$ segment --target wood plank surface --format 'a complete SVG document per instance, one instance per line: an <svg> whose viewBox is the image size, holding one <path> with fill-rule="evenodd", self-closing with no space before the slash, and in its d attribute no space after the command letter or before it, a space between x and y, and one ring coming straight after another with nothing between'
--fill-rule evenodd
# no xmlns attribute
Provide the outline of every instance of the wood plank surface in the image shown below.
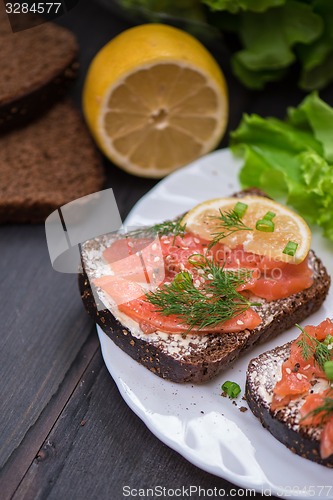
<svg viewBox="0 0 333 500"><path fill-rule="evenodd" d="M14 450L19 445L28 429L35 423L42 411L58 388L85 341L91 328L91 323L85 313L79 296L76 277L72 275L64 275L54 272L51 266L45 242L44 228L40 226L35 227L13 226L0 228L0 295L1 299L0 322L0 357L0 378L2 382L0 404L0 438L1 442L0 455L0 466L4 465Z"/></svg>
<svg viewBox="0 0 333 500"><path fill-rule="evenodd" d="M91 363L63 413L56 423L13 498L17 500L43 500L75 499L92 500L108 499L117 500L123 498L123 488L128 487L132 489L151 488L160 485L168 490L191 486L225 491L225 496L236 488L227 482L203 471L190 464L178 454L161 443L123 402L98 352Z"/></svg>
<svg viewBox="0 0 333 500"><path fill-rule="evenodd" d="M0 472L1 494L2 499L11 498L25 475L28 468L38 454L43 444L60 415L71 396L74 390L79 383L82 376L99 346L96 330L94 325L92 325L90 335L64 378L58 390L53 396L43 410L35 424L28 430L19 446L15 450Z"/></svg>

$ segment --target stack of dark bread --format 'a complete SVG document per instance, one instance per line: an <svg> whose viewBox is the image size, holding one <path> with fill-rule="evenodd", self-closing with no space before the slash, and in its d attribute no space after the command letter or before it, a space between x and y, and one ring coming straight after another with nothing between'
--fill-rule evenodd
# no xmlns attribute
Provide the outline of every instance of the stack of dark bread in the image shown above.
<svg viewBox="0 0 333 500"><path fill-rule="evenodd" d="M4 10L0 9L0 147L0 223L41 223L54 210L70 201L101 189L104 179L101 161L78 110L73 105L66 96L68 90L78 73L78 45L73 34L66 29L53 23L48 22L14 34Z"/></svg>

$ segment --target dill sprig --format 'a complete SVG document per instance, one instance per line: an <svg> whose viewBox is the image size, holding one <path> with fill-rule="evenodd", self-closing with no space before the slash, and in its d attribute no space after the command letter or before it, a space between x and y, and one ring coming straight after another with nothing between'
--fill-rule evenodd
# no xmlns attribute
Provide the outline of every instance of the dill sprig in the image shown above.
<svg viewBox="0 0 333 500"><path fill-rule="evenodd" d="M305 415L301 420L305 419L309 416L316 416L320 414L321 414L321 422L324 423L328 417L329 418L333 413L333 391L332 389L327 396L323 398L323 401L321 405L315 408Z"/></svg>
<svg viewBox="0 0 333 500"><path fill-rule="evenodd" d="M226 270L200 254L196 254L197 261L191 258L190 262L194 268L201 268L203 273L199 275L206 280L198 287L194 284L192 275L188 270L178 273L171 284L165 284L154 292L150 292L145 296L149 302L156 306L156 310L165 316L176 315L182 323L188 325L189 332L192 328L201 329L213 327L234 317L244 312L251 306L261 306L261 304L252 302L236 291L236 288L248 281L252 275L252 271L245 269L240 269L236 271Z"/></svg>
<svg viewBox="0 0 333 500"><path fill-rule="evenodd" d="M155 224L151 228L152 231L162 236L163 235L171 235L184 237L186 230L186 224L182 224L182 219L177 219L179 220L170 220Z"/></svg>
<svg viewBox="0 0 333 500"><path fill-rule="evenodd" d="M331 357L330 351L327 346L322 342L308 334L299 324L294 325L301 330L302 334L300 340L296 343L302 350L302 358L306 361L313 356L315 361L322 370L324 369L324 364L326 361L330 361Z"/></svg>
<svg viewBox="0 0 333 500"><path fill-rule="evenodd" d="M232 210L223 212L219 208L219 216L210 216L217 220L218 224L215 232L211 233L214 238L210 243L208 248L210 248L221 241L221 240L234 233L240 231L248 230L252 231L253 229L245 225L238 213L233 209Z"/></svg>
<svg viewBox="0 0 333 500"><path fill-rule="evenodd" d="M161 236L166 235L173 235L175 240L176 236L184 237L186 230L186 224L182 224L182 218L175 220L169 220L159 223L157 223L152 226L144 227L130 231L129 235L135 237L139 236L140 237L153 235L157 235Z"/></svg>

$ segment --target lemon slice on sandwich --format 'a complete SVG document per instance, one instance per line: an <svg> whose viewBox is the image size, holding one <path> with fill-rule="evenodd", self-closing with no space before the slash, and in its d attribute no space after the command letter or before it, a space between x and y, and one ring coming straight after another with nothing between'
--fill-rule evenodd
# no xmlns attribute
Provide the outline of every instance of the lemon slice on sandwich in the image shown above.
<svg viewBox="0 0 333 500"><path fill-rule="evenodd" d="M232 249L242 244L245 251L264 256L280 261L298 264L306 258L310 249L311 241L311 232L305 220L290 209L279 203L264 197L249 195L239 199L234 197L213 199L199 204L189 211L182 220L188 230L208 241L218 240ZM236 221L229 217L233 213L237 214ZM237 218L240 222L237 226ZM222 235L226 236L219 239Z"/></svg>

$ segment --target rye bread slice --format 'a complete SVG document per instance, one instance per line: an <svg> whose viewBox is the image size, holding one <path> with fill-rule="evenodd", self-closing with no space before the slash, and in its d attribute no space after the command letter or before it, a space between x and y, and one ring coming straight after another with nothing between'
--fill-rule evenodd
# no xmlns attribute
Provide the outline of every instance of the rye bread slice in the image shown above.
<svg viewBox="0 0 333 500"><path fill-rule="evenodd" d="M276 383L281 377L281 368L284 361L288 359L290 352L291 341L281 347L277 347L260 355L250 361L247 372L245 395L249 406L254 415L258 418L263 426L277 439L286 446L294 453L320 464L333 468L333 455L324 460L320 456L320 439L321 427L300 427L299 422L299 410L305 400L301 398L291 402L287 407L271 412L270 405L273 394L273 389ZM323 386L323 381L318 380L312 388L313 392L320 392L329 386Z"/></svg>
<svg viewBox="0 0 333 500"><path fill-rule="evenodd" d="M9 22L3 9L0 5L0 122L0 134L10 129L23 125L46 110L50 105L64 96L70 85L76 77L78 72L78 45L73 34L66 29L50 22L16 33L11 32Z"/></svg>
<svg viewBox="0 0 333 500"><path fill-rule="evenodd" d="M207 381L225 369L248 349L275 336L291 327L319 309L329 291L330 279L323 264L313 251L310 252L310 261L314 274L314 283L310 288L287 298L271 302L260 299L263 307L255 309L262 318L262 323L252 331L246 330L238 333L222 334L187 334L185 338L180 334L168 334L162 333L144 334L133 324L124 325L124 320L108 301L106 296L91 287L91 280L103 274L102 252L111 242L114 236L106 235L85 243L82 248L83 273L78 277L83 302L88 312L94 320L111 339L123 350L133 358L161 377L179 383L185 382L200 383ZM256 190L248 191L236 194L237 198L249 193L262 194ZM100 302L97 308L95 298L97 294Z"/></svg>
<svg viewBox="0 0 333 500"><path fill-rule="evenodd" d="M71 201L86 195L100 190L103 186L104 176L102 160L96 148L78 111L68 102L61 102L56 104L47 112L33 122L21 128L0 136L0 223L39 223L44 222L46 217L57 208Z"/></svg>

